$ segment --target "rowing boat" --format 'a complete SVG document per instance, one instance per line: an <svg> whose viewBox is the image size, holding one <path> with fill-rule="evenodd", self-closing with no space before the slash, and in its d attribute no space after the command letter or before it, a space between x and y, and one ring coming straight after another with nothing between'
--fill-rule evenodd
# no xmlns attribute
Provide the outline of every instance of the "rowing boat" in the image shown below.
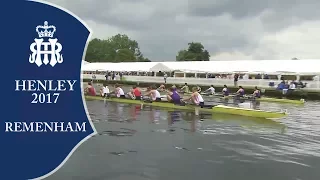
<svg viewBox="0 0 320 180"><path fill-rule="evenodd" d="M176 105L171 103L165 102L148 102L137 100L126 99L118 98L108 98L106 99L102 97L98 96L86 96L84 97L88 100L103 100L113 102L125 103L130 104L141 104L141 106L146 105L151 105L151 106L167 108L173 109L190 110L194 110L204 112L216 113L227 114L237 115L250 117L263 118L269 119L280 118L286 116L286 112L278 112L268 111L249 109L219 105L214 106L209 108L202 108L198 106L190 105Z"/></svg>
<svg viewBox="0 0 320 180"><path fill-rule="evenodd" d="M300 105L305 103L305 101L304 99L296 100L288 99L272 98L268 97L264 97L253 99L248 96L245 96L240 99L247 100L252 100L264 102L268 102L285 103L296 104L300 104ZM221 97L222 95L223 94L209 95L205 93L202 93L200 94L208 97ZM232 98L237 97L234 95L230 95L225 97L223 98ZM183 93L186 94L192 94L190 93Z"/></svg>

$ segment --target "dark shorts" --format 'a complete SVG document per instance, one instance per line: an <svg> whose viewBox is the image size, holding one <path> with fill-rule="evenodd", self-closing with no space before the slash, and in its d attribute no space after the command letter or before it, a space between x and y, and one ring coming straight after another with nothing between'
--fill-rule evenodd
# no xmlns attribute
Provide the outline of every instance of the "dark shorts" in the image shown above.
<svg viewBox="0 0 320 180"><path fill-rule="evenodd" d="M103 96L104 97L108 97L111 96L107 93L104 93Z"/></svg>
<svg viewBox="0 0 320 180"><path fill-rule="evenodd" d="M156 97L155 102L161 102L162 101L161 98L157 98Z"/></svg>
<svg viewBox="0 0 320 180"><path fill-rule="evenodd" d="M141 100L142 99L141 96L137 96L136 98L135 96L135 100Z"/></svg>
<svg viewBox="0 0 320 180"><path fill-rule="evenodd" d="M204 106L204 102L200 102L199 105L199 106L203 107Z"/></svg>
<svg viewBox="0 0 320 180"><path fill-rule="evenodd" d="M120 95L120 99L121 98L125 99L127 97L124 95Z"/></svg>

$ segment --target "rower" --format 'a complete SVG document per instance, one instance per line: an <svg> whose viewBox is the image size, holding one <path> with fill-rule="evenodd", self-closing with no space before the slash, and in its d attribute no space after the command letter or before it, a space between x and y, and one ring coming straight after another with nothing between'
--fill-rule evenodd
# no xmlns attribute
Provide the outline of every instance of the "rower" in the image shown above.
<svg viewBox="0 0 320 180"><path fill-rule="evenodd" d="M229 96L229 91L227 85L224 85L224 88L222 90L223 96L225 97Z"/></svg>
<svg viewBox="0 0 320 180"><path fill-rule="evenodd" d="M193 87L192 90L192 95L189 97L183 100L183 101L192 100L192 103L196 105L198 105L202 107L204 106L204 101L202 97L198 91L198 87Z"/></svg>
<svg viewBox="0 0 320 180"><path fill-rule="evenodd" d="M211 85L209 89L208 87L207 91L206 89L205 92L210 94L213 95L215 94L215 89L213 85Z"/></svg>
<svg viewBox="0 0 320 180"><path fill-rule="evenodd" d="M94 87L93 87L91 82L88 82L88 86L86 87L86 91L87 95L92 96L96 96L96 92Z"/></svg>
<svg viewBox="0 0 320 180"><path fill-rule="evenodd" d="M116 84L115 87L116 87L115 92L116 97L119 98L126 98L125 95L124 91L123 90L120 85Z"/></svg>
<svg viewBox="0 0 320 180"><path fill-rule="evenodd" d="M129 95L131 99L140 100L142 99L141 95L142 97L141 91L138 87L134 85L131 91L131 92L128 93L128 95Z"/></svg>
<svg viewBox="0 0 320 180"><path fill-rule="evenodd" d="M163 90L164 92L166 88L164 84L161 84L159 88L157 89L162 92Z"/></svg>
<svg viewBox="0 0 320 180"><path fill-rule="evenodd" d="M186 82L185 84L181 89L180 91L183 93L188 93L189 91L189 87Z"/></svg>
<svg viewBox="0 0 320 180"><path fill-rule="evenodd" d="M145 94L145 96L150 96L151 100L154 101L158 102L161 101L161 96L159 92L156 87L157 86L152 86L150 91Z"/></svg>
<svg viewBox="0 0 320 180"><path fill-rule="evenodd" d="M245 92L242 86L239 86L239 88L237 92L236 93L238 97L243 97L245 94Z"/></svg>
<svg viewBox="0 0 320 180"><path fill-rule="evenodd" d="M174 87L173 87L169 88L169 90L167 96L167 100L172 103L175 104L181 104L181 100L180 95L179 95Z"/></svg>
<svg viewBox="0 0 320 180"><path fill-rule="evenodd" d="M253 93L254 94L252 94L254 98L261 98L261 93L257 86L256 85Z"/></svg>
<svg viewBox="0 0 320 180"><path fill-rule="evenodd" d="M198 84L197 86L197 92L200 93L201 93L201 88Z"/></svg>
<svg viewBox="0 0 320 180"><path fill-rule="evenodd" d="M100 90L100 95L103 97L108 97L110 93L110 91L107 84L103 84L103 86Z"/></svg>

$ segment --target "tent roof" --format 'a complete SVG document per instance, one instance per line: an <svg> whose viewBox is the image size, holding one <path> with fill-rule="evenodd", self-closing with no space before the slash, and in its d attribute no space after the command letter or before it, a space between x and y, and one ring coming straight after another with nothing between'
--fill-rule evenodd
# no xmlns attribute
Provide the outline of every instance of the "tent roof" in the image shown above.
<svg viewBox="0 0 320 180"><path fill-rule="evenodd" d="M320 60L244 60L238 61L184 61L180 62L176 61L172 62L137 62L115 63L93 63L85 64L82 70L87 71L93 71L97 70L106 71L156 71L154 72L163 71L171 71L194 72L206 72L210 73L233 72L250 72L279 73L283 72L292 73L320 73Z"/></svg>
<svg viewBox="0 0 320 180"><path fill-rule="evenodd" d="M83 66L82 70L85 71L97 71L95 70L102 71L149 71L151 67L152 67L158 63L154 62L133 62L135 63L129 62L125 62L121 63L90 63Z"/></svg>

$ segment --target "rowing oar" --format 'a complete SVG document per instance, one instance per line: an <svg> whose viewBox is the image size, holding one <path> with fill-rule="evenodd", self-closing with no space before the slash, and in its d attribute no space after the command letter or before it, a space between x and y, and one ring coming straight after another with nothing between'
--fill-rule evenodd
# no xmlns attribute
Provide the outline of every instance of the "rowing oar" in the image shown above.
<svg viewBox="0 0 320 180"><path fill-rule="evenodd" d="M256 98L251 95L244 95L243 97L239 96L238 96L235 94L230 94L229 96L225 96L222 94L215 94L211 95L209 94L206 96L218 96L216 97L224 96L226 98L234 98L234 99L238 98L242 98L246 100L256 100L254 99ZM207 95L203 94L201 94L205 96Z"/></svg>
<svg viewBox="0 0 320 180"><path fill-rule="evenodd" d="M211 106L212 107L217 105L224 104L236 105L238 103L231 103L223 101L217 101L209 100L205 100L205 102L215 103L217 104L204 105L207 106ZM189 103L185 101L182 101L189 105L194 105L191 103ZM166 98L166 96L164 95L162 95L161 98ZM185 98L180 97L181 100ZM169 102L167 101L161 101L164 102Z"/></svg>

